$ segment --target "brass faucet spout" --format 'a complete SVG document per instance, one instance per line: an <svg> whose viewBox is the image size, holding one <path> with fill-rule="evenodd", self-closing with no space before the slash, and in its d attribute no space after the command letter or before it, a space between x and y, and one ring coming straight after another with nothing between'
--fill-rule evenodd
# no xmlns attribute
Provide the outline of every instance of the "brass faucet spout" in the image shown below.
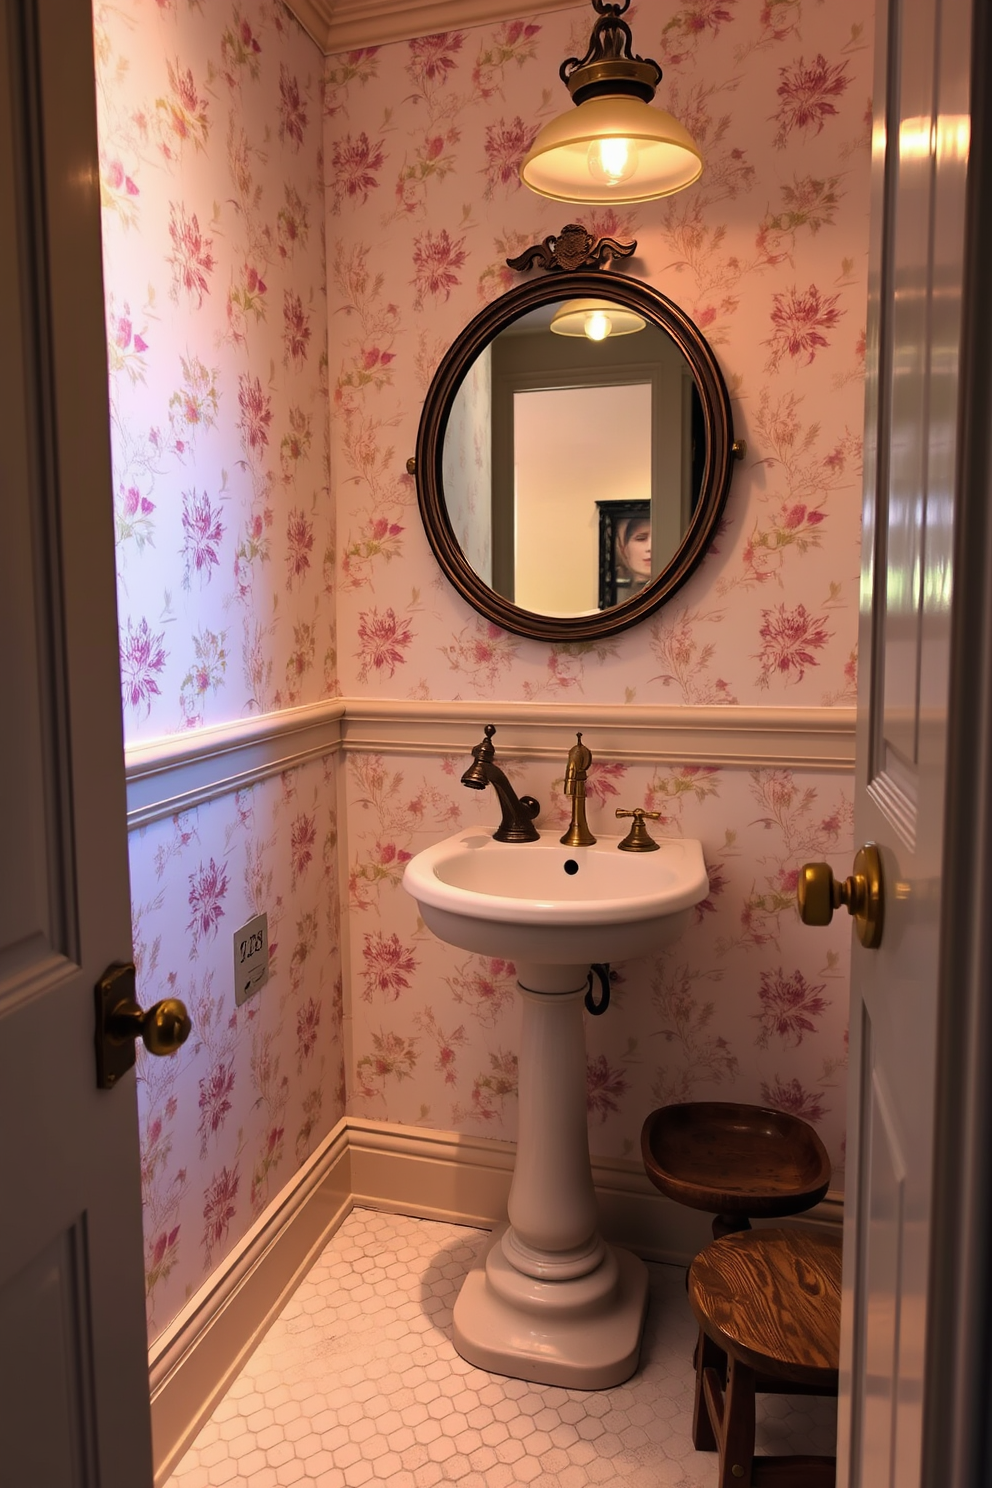
<svg viewBox="0 0 992 1488"><path fill-rule="evenodd" d="M492 835L496 841L511 843L538 841L540 836L532 821L539 813L540 805L534 798L526 795L518 798L506 775L495 762L495 750L491 740L496 727L488 724L484 730L484 739L472 749L473 764L468 767L461 778L461 782L469 788L481 790L491 783L500 802L502 814L500 825Z"/></svg>

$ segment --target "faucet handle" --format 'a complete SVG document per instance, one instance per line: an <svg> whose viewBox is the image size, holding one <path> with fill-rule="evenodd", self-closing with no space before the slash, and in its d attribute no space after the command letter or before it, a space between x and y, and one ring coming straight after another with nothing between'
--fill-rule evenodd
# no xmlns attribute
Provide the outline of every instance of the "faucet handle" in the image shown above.
<svg viewBox="0 0 992 1488"><path fill-rule="evenodd" d="M635 852L647 852L659 850L660 844L649 836L645 823L645 819L656 820L660 819L661 812L650 812L640 808L629 810L616 808L616 818L633 818L632 825L628 834L618 845L619 850Z"/></svg>

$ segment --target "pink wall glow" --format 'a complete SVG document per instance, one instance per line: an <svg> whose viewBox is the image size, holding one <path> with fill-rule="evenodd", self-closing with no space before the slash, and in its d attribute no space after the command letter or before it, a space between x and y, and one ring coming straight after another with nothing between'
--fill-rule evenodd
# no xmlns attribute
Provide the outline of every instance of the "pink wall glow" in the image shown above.
<svg viewBox="0 0 992 1488"><path fill-rule="evenodd" d="M830 705L854 702L868 217L870 30L861 5L759 7L727 2L640 6L632 19L636 47L665 68L660 102L686 121L707 158L701 183L667 202L592 212L546 202L520 187L516 168L540 122L568 105L556 73L563 57L583 54L591 21L588 7L329 58L325 110L332 476L341 557L338 614L342 691L419 699L478 699L481 724L488 699L565 702L579 727L584 703ZM474 615L440 576L417 519L414 484L405 471L430 377L449 342L485 302L520 280L504 260L572 220L640 245L625 267L684 306L713 343L732 394L737 436L748 440L748 459L736 471L723 528L698 574L658 616L604 645L548 646L499 632ZM623 965L616 1010L588 1025L590 1137L594 1153L636 1156L640 1124L651 1107L671 1097L734 1098L785 1106L816 1120L840 1166L844 1131L848 930L800 931L793 905L796 868L810 855L846 863L851 839L851 781L807 771L626 765L603 756L592 729L584 737L596 756L594 827L607 832L615 804L661 809L665 831L700 836L711 871L712 898L682 942L661 960ZM462 790L457 780L475 736L459 729L448 759L349 757L350 1002L355 1026L348 1109L362 1115L514 1137L516 1022L512 968L448 950L425 931L399 885L404 857L465 822L495 821L494 802ZM560 769L536 760L515 765L512 776L546 803L545 822L561 819L560 776L571 737L563 725Z"/></svg>
<svg viewBox="0 0 992 1488"><path fill-rule="evenodd" d="M124 712L131 744L323 698L334 691L333 516L328 494L320 57L281 3L190 5L175 0L129 0L113 6L96 3L95 14ZM142 1002L173 994L186 998L195 1022L190 1041L175 1059L138 1061L149 1329L154 1339L341 1116L344 1105L334 766L319 762L130 834L134 936ZM260 910L268 911L272 978L258 997L236 1010L233 995L233 933Z"/></svg>
<svg viewBox="0 0 992 1488"><path fill-rule="evenodd" d="M668 202L589 213L545 202L519 187L515 168L540 122L567 105L556 69L587 44L589 7L323 58L277 0L198 6L174 0L95 5L125 722L129 744L338 696L478 700L481 725L488 700L564 702L580 728L584 703L834 705L854 701L867 236L870 27L859 5L760 7L731 0L641 6L632 18L637 49L665 67L660 101L688 123L708 161L700 184ZM517 1027L512 967L448 950L425 931L399 881L408 855L463 823L494 820L494 802L457 783L475 733L455 730L445 756L362 754L308 765L131 834L135 941L143 999L178 993L192 1002L197 1030L178 1060L139 1064L150 1332L156 1336L343 1113L514 1137ZM658 616L605 645L546 646L493 630L442 581L420 527L407 464L432 371L462 324L517 279L504 260L572 219L640 244L628 270L678 301L706 332L720 359L749 457L736 471L723 528L698 574ZM848 867L852 782L843 773L612 761L590 730L592 829L609 831L616 804L661 810L660 830L702 838L712 891L683 940L661 959L619 966L613 1010L589 1025L589 1117L593 1152L634 1159L643 1116L662 1100L699 1096L759 1100L807 1114L843 1164L848 926L801 932L792 903L797 865L815 855ZM232 932L260 907L270 910L272 982L259 999L236 1011L229 986ZM562 820L561 776L572 735L563 724L560 761L515 761L510 774L545 802L545 824ZM341 966L338 883L347 873L351 954ZM351 1015L352 1051L344 1068L343 1018ZM337 832L338 773L348 808Z"/></svg>

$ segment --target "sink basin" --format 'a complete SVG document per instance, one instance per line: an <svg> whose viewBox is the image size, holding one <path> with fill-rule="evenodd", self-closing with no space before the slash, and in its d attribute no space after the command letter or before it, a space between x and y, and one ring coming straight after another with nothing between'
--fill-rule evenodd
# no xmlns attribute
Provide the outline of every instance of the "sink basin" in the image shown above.
<svg viewBox="0 0 992 1488"><path fill-rule="evenodd" d="M426 925L444 941L471 952L531 963L563 966L617 961L652 954L683 932L693 907L708 894L708 880L700 842L690 839L662 839L657 853L619 852L619 838L600 839L591 847L572 848L561 845L557 831L541 831L539 842L510 844L498 842L477 827L456 834L417 854L405 867L404 886L418 902Z"/></svg>

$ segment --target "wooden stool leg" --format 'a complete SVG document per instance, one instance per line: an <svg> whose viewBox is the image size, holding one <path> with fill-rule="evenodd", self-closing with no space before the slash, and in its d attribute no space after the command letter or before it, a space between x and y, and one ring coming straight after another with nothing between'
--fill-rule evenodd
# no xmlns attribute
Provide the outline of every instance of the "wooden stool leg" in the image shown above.
<svg viewBox="0 0 992 1488"><path fill-rule="evenodd" d="M696 1375L692 1428L692 1438L695 1449L702 1451L716 1451L718 1447L704 1397L704 1374L707 1369L715 1371L722 1387L726 1380L727 1362L726 1353L700 1329L694 1360Z"/></svg>
<svg viewBox="0 0 992 1488"><path fill-rule="evenodd" d="M755 1444L755 1375L752 1369L731 1358L729 1364L724 1413L724 1428L721 1446L719 1488L750 1488Z"/></svg>
<svg viewBox="0 0 992 1488"><path fill-rule="evenodd" d="M705 1369L703 1377L703 1393L710 1424L717 1441L719 1453L718 1488L751 1488L755 1438L755 1375L751 1369L731 1358L729 1363L726 1393L722 1388L716 1369Z"/></svg>

